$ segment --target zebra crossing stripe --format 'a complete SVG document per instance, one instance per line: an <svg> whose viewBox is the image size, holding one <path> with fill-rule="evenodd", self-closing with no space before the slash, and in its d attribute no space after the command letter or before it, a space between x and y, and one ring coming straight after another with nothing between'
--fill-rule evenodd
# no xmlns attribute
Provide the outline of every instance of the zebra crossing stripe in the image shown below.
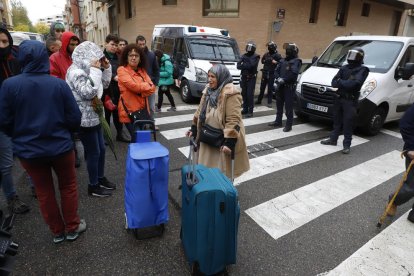
<svg viewBox="0 0 414 276"><path fill-rule="evenodd" d="M412 275L414 268L414 256L413 252L414 244L413 236L414 230L414 224L407 220L408 211L397 220L363 246L338 266L325 275L327 276L346 275L354 275L358 276L369 275Z"/></svg>
<svg viewBox="0 0 414 276"><path fill-rule="evenodd" d="M323 145L318 141L293 148L250 159L250 170L234 180L234 185L238 185L244 182L290 167L304 163L342 150L342 146L343 136L340 136L338 140L338 146L329 146ZM361 138L357 136L353 136L351 148L358 145L368 142L368 140Z"/></svg>
<svg viewBox="0 0 414 276"><path fill-rule="evenodd" d="M399 151L395 150L338 173L302 187L256 206L246 210L246 213L257 223L271 236L276 240L283 236L354 198L385 182L391 178L400 174L404 171L404 166L401 161Z"/></svg>
<svg viewBox="0 0 414 276"><path fill-rule="evenodd" d="M400 133L393 131L385 129L383 129L379 132L389 135L402 139L402 137Z"/></svg>
<svg viewBox="0 0 414 276"><path fill-rule="evenodd" d="M273 122L275 119L276 115L265 115L267 116L262 116L250 118L244 118L243 121L244 126L251 126L256 125ZM164 131L161 131L160 134L162 135L168 140L176 139L185 137L185 132L190 128L190 124L189 123L188 127L181 128ZM283 120L285 120L287 116L283 115ZM190 121L193 119L192 116L191 117ZM295 114L293 118L296 118Z"/></svg>
<svg viewBox="0 0 414 276"><path fill-rule="evenodd" d="M168 116L159 118L155 118L155 124L158 125L163 125L171 123L183 122L188 121L192 121L193 117L194 114L186 114L182 115ZM260 112L274 110L274 109L264 106L260 106L254 109L255 112ZM275 115L272 115L273 120L275 119ZM261 117L258 117L256 118L250 118L253 119L257 119ZM267 116L262 116L262 117L266 117Z"/></svg>
<svg viewBox="0 0 414 276"><path fill-rule="evenodd" d="M289 137L306 133L318 130L322 128L322 127L313 126L309 124L298 124L300 125L295 125L291 132L283 132L282 128L275 129L273 128L269 130L250 134L246 134L246 145L249 146L257 144L264 143L269 141L276 140ZM189 146L178 148L185 156L189 156L188 155L190 148ZM274 120L274 114L273 117Z"/></svg>

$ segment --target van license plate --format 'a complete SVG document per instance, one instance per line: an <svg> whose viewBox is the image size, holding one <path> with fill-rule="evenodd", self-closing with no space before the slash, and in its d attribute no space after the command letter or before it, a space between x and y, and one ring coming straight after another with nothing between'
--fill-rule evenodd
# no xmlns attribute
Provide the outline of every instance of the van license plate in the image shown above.
<svg viewBox="0 0 414 276"><path fill-rule="evenodd" d="M309 109L316 110L322 112L326 112L324 113L328 112L328 107L316 105L311 103L307 103L307 108Z"/></svg>

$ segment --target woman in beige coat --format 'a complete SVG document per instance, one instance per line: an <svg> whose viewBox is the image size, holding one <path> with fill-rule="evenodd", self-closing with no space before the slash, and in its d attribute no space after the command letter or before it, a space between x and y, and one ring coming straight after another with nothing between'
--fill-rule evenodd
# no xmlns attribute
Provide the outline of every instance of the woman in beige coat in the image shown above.
<svg viewBox="0 0 414 276"><path fill-rule="evenodd" d="M223 65L219 64L213 66L208 73L208 85L204 91L198 108L194 115L191 130L187 132L187 136L193 136L200 145L198 153L198 163L210 167L217 167L230 178L231 176L231 164L230 155L233 149L235 152L235 157L234 176L237 177L250 169L249 160L245 140L245 130L242 119L241 110L242 99L240 91L235 88L232 82L232 77L228 69ZM220 148L214 147L199 141L200 130L205 123L212 127L222 129L224 134L225 139L223 144Z"/></svg>

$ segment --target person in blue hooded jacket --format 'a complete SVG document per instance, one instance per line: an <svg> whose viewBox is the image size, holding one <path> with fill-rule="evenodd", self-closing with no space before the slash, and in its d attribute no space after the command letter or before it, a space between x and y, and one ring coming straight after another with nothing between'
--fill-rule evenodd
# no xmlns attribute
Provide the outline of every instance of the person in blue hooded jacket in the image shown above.
<svg viewBox="0 0 414 276"><path fill-rule="evenodd" d="M47 50L43 43L36 41L28 40L21 43L17 59L22 69L22 73L4 81L0 90L0 129L11 137L15 154L32 179L35 187L41 213L54 236L53 242L60 243L66 239L70 241L76 240L80 233L86 230L86 224L84 220L80 220L78 213L78 187L74 164L75 158L71 133L79 128L81 121L81 113L70 88L65 81L49 75L49 60ZM60 208L56 199L52 174L52 169L57 174L61 208Z"/></svg>

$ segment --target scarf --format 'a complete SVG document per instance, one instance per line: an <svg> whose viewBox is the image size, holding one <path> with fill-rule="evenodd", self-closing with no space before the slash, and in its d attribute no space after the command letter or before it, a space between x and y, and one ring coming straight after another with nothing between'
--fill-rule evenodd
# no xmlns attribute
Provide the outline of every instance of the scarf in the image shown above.
<svg viewBox="0 0 414 276"><path fill-rule="evenodd" d="M214 74L217 79L217 86L215 89L208 87L207 89L205 101L199 116L200 120L204 125L206 118L207 105L216 109L219 96L221 91L226 84L234 82L233 81L232 77L228 69L225 65L221 64L217 64L212 67L208 72Z"/></svg>

